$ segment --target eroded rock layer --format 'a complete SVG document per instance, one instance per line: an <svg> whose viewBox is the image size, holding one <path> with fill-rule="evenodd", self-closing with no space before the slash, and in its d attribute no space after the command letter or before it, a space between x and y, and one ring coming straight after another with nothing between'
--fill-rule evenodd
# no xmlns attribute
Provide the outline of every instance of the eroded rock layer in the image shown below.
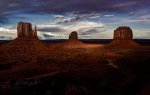
<svg viewBox="0 0 150 95"><path fill-rule="evenodd" d="M32 37L30 38L35 37L37 37L36 25L34 31L32 28L32 24L27 22L19 22L17 28L17 32L18 38L25 37Z"/></svg>

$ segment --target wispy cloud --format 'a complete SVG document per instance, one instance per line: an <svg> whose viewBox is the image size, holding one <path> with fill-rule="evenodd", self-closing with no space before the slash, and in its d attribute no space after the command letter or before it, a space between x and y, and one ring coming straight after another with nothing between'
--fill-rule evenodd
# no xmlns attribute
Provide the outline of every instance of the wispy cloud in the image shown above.
<svg viewBox="0 0 150 95"><path fill-rule="evenodd" d="M8 40L13 39L17 37L16 29L15 29L12 27L0 27L0 40L4 40L7 39Z"/></svg>
<svg viewBox="0 0 150 95"><path fill-rule="evenodd" d="M55 17L57 21L56 23L59 24L68 24L81 21L91 18L92 19L101 17L99 16L101 15L93 12L89 14L78 14L74 12L72 12L66 17L65 17L61 15L56 15Z"/></svg>
<svg viewBox="0 0 150 95"><path fill-rule="evenodd" d="M149 21L150 21L150 14L147 14L143 15L137 18L140 20L145 20L146 22L146 20Z"/></svg>
<svg viewBox="0 0 150 95"><path fill-rule="evenodd" d="M46 32L63 32L64 30L60 28L56 27L41 27L43 28L39 28L36 30L43 32L41 31Z"/></svg>
<svg viewBox="0 0 150 95"><path fill-rule="evenodd" d="M104 32L106 29L105 30L105 26L104 24L100 22L86 21L79 21L81 22L77 22L74 24L67 24L69 25L61 24L54 24L40 25L36 25L40 28L38 30L40 37L41 35L43 39L45 39L49 37L50 38L65 39L67 39L69 35L72 31L77 31L80 37L81 38L88 37L86 36L91 36L91 39L93 35L100 32ZM45 36L46 34L46 38Z"/></svg>
<svg viewBox="0 0 150 95"><path fill-rule="evenodd" d="M108 18L113 17L115 16L111 14L105 14L104 17L110 17Z"/></svg>
<svg viewBox="0 0 150 95"><path fill-rule="evenodd" d="M118 3L112 6L114 8L120 8L133 6L137 4L139 2L135 1L130 1L132 2L126 1L128 2L124 2Z"/></svg>

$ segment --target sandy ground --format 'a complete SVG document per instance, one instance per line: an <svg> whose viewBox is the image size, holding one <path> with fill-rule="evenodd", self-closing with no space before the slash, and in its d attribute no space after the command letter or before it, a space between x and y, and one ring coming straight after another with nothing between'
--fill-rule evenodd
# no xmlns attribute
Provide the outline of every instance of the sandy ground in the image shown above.
<svg viewBox="0 0 150 95"><path fill-rule="evenodd" d="M95 89L92 88L91 84L95 81L99 81L103 79L102 83L103 82L107 84L106 86L111 86L106 83L112 84L111 80L119 80L115 83L118 85L116 89L122 88L127 84L136 78L141 76L140 74L144 72L143 69L147 67L146 61L149 61L150 55L150 46L141 46L136 43L128 41L122 42L124 43L119 42L115 42L108 44L94 44L79 42L73 42L51 43L44 43L36 39L29 40L23 39L25 40L21 40L15 39L17 40L1 45L0 48L0 62L1 60L0 67L0 83L8 83L13 80L17 80L22 79L27 80L44 79L51 79L51 76L57 75L61 78L63 78L59 76L67 77L66 76L73 76L77 80L82 80L79 82L86 84L82 86L92 92L84 91L88 93L92 93L95 95L96 92L100 94L97 89L94 94ZM125 95L123 94L116 94L115 92L111 92L114 93L109 95ZM123 80L118 78L128 76ZM147 79L140 79L140 83ZM147 85L143 83L143 87L147 87ZM141 65L142 61L146 64ZM144 90L140 89L141 93ZM93 80L86 80L91 78ZM2 90L0 93L4 93ZM43 80L42 83L46 81ZM117 93L122 93L121 91ZM108 94L102 94L104 95L108 95ZM143 95L142 93L138 95ZM100 89L102 85L101 83ZM16 89L19 91L21 90ZM43 94L46 95L48 94Z"/></svg>

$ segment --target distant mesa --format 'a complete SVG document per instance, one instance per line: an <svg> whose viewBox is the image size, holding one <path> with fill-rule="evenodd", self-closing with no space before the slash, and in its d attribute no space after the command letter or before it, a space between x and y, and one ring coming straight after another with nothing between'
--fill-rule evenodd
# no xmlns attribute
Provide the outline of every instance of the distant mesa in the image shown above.
<svg viewBox="0 0 150 95"><path fill-rule="evenodd" d="M142 47L140 45L133 40L133 33L130 27L124 26L120 26L122 27L118 27L115 31L114 29L114 34L113 41L107 45L106 46L106 47L115 48L137 48Z"/></svg>
<svg viewBox="0 0 150 95"><path fill-rule="evenodd" d="M69 40L77 40L78 39L78 35L76 31L75 31L71 32L71 34L69 36Z"/></svg>
<svg viewBox="0 0 150 95"><path fill-rule="evenodd" d="M27 22L19 22L17 28L17 32L18 38L22 38L26 37L31 38L37 38L37 36L36 25L33 31L32 26L32 24Z"/></svg>
<svg viewBox="0 0 150 95"><path fill-rule="evenodd" d="M25 57L33 56L34 54L38 55L38 54L40 55L45 54L47 52L47 48L43 42L38 39L37 35L36 26L35 27L34 31L32 28L32 24L27 22L19 22L17 28L17 33L18 37L12 41L9 42L1 46L1 50L0 51L1 51L5 54L7 55L5 56L14 56L14 52L15 52L15 56L18 56L15 58L18 58L22 56L27 56ZM43 53L44 51L45 53Z"/></svg>
<svg viewBox="0 0 150 95"><path fill-rule="evenodd" d="M120 27L118 27L114 32L114 40L132 40L133 38L133 33L130 27L122 26Z"/></svg>
<svg viewBox="0 0 150 95"><path fill-rule="evenodd" d="M85 44L79 40L78 37L78 33L75 31L74 31L70 33L69 38L64 44L65 47L77 48L83 46Z"/></svg>

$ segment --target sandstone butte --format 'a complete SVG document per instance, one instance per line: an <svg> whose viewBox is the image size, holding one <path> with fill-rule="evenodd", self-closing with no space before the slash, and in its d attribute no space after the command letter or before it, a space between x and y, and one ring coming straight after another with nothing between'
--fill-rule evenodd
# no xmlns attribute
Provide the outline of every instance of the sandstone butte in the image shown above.
<svg viewBox="0 0 150 95"><path fill-rule="evenodd" d="M115 47L120 48L137 48L142 47L140 45L133 40L133 32L130 27L125 26L122 26L118 27L115 31L114 29L113 41L111 42L107 45L105 46L111 48L117 48Z"/></svg>
<svg viewBox="0 0 150 95"><path fill-rule="evenodd" d="M17 28L17 32L18 38L26 37L27 38L28 37L33 38L37 38L37 36L36 25L33 31L32 26L32 24L27 22L19 22Z"/></svg>

